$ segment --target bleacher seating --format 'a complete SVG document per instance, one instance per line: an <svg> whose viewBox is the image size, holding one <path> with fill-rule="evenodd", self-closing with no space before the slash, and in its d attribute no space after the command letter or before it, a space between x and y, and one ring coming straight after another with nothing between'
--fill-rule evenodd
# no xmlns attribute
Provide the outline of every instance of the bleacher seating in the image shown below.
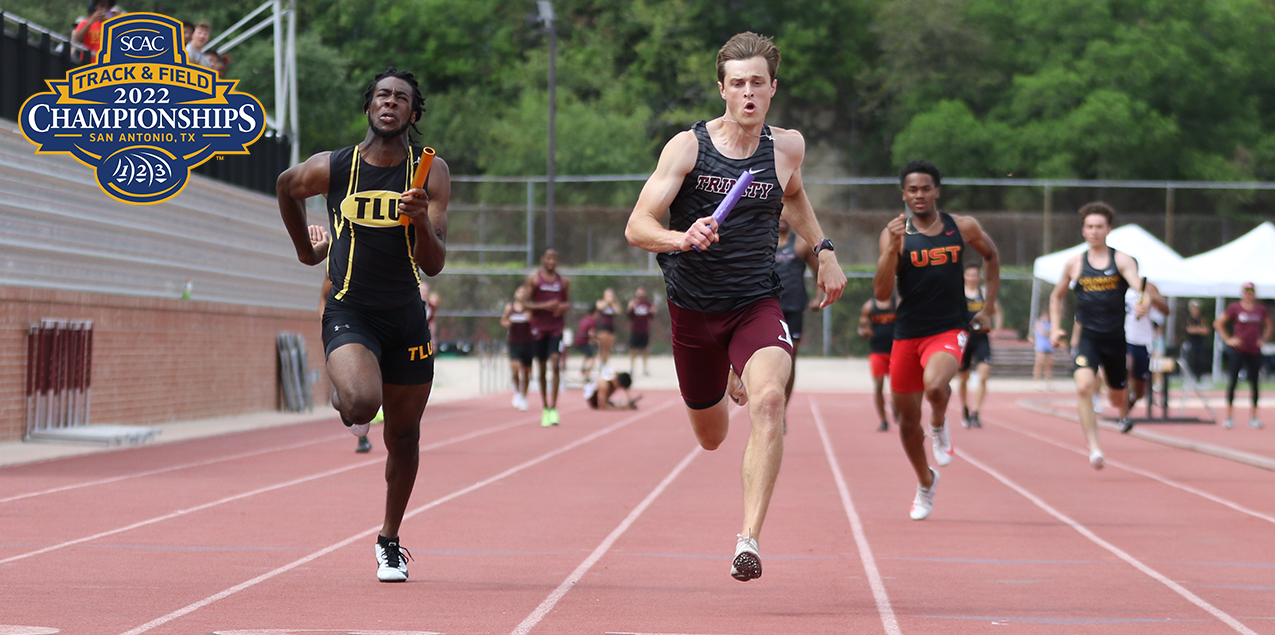
<svg viewBox="0 0 1275 635"><path fill-rule="evenodd" d="M0 285L60 289L137 296L178 298L187 280L192 280L194 300L295 309L316 309L323 268L300 265L280 219L276 199L194 174L182 192L170 201L153 205L131 205L111 199L101 190L91 169L65 154L37 155L14 121L0 120L0 241L4 255L0 262ZM322 215L311 212L310 223L327 224Z"/></svg>

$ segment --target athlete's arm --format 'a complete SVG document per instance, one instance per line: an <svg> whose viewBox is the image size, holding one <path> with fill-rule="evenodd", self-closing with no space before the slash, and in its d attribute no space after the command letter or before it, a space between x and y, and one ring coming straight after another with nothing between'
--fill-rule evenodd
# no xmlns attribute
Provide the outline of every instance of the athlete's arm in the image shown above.
<svg viewBox="0 0 1275 635"><path fill-rule="evenodd" d="M409 217L416 230L416 242L413 252L413 257L428 277L434 277L443 270L446 257L446 237L448 225L447 207L450 199L450 174L447 163L435 156L424 189L412 189L403 193L398 206L399 213Z"/></svg>
<svg viewBox="0 0 1275 635"><path fill-rule="evenodd" d="M881 233L879 239L879 245L880 253L873 281L873 291L875 299L883 302L889 299L894 289L899 262L904 245L905 215L901 214L896 218L891 220Z"/></svg>
<svg viewBox="0 0 1275 635"><path fill-rule="evenodd" d="M817 272L819 268L819 256L813 252L813 248L799 234L794 243L794 250L811 271ZM808 304L807 308L812 311L819 311L823 306L823 302L825 295L822 288L816 287L816 298L812 299ZM803 285L804 283L804 271L803 273Z"/></svg>
<svg viewBox="0 0 1275 635"><path fill-rule="evenodd" d="M570 282L568 277L559 275L562 285L562 296L560 301L555 302L550 302L553 306L549 307L555 316L561 317L567 313L570 309L571 305L569 297L570 295Z"/></svg>
<svg viewBox="0 0 1275 635"><path fill-rule="evenodd" d="M871 337L872 333L870 318L870 313L874 300L870 299L862 306L858 322L857 334L862 338L867 339Z"/></svg>
<svg viewBox="0 0 1275 635"><path fill-rule="evenodd" d="M1062 316L1063 304L1070 285L1071 280L1075 277L1074 270L1079 267L1081 255L1077 255L1068 261L1064 267L1059 280L1050 296L1049 310L1051 329L1050 340L1052 346L1056 348L1061 347L1067 334L1062 327Z"/></svg>
<svg viewBox="0 0 1275 635"><path fill-rule="evenodd" d="M513 303L507 303L504 307L502 315L500 319L501 328L510 329L512 324L510 317L512 312Z"/></svg>
<svg viewBox="0 0 1275 635"><path fill-rule="evenodd" d="M313 266L322 262L327 256L326 245L320 253L310 238L304 201L309 197L327 194L329 182L329 152L323 152L311 156L306 162L289 168L279 175L276 185L278 202L282 219L296 251L298 260L304 264Z"/></svg>
<svg viewBox="0 0 1275 635"><path fill-rule="evenodd" d="M772 128L776 154L776 165L778 169L781 160L794 168L784 187L782 215L796 234L808 245L797 252L804 258L810 247L820 244L825 237L802 183L801 166L805 150L804 140L798 131ZM818 306L821 310L839 299L847 283L844 273L840 267L833 250L822 250L814 258L816 264L809 265L816 273L817 286L823 297Z"/></svg>
<svg viewBox="0 0 1275 635"><path fill-rule="evenodd" d="M996 313L1000 268L998 251L993 241L982 229L977 220L968 216L958 216L953 218L965 243L981 255L984 261L985 293L984 297L985 301L984 307L972 318L971 322L981 325L980 331L987 333L992 325L992 316Z"/></svg>
<svg viewBox="0 0 1275 635"><path fill-rule="evenodd" d="M1268 312L1264 318L1264 329L1259 344L1270 341L1273 331L1275 331L1275 322L1273 322L1269 313Z"/></svg>
<svg viewBox="0 0 1275 635"><path fill-rule="evenodd" d="M1138 263L1133 257L1121 251L1117 251L1114 258L1116 266L1120 274L1126 281L1129 287L1140 293L1145 293L1143 282L1138 273ZM1134 308L1134 312L1136 317L1140 318L1146 315L1149 307L1147 303L1139 302Z"/></svg>
<svg viewBox="0 0 1275 635"><path fill-rule="evenodd" d="M1165 297L1159 292L1158 288L1155 284L1148 281L1144 292L1149 302L1151 307L1167 315L1169 311L1169 306Z"/></svg>
<svg viewBox="0 0 1275 635"><path fill-rule="evenodd" d="M665 214L677 195L685 178L692 170L698 157L698 142L693 132L688 130L678 133L664 146L655 171L644 185L626 227L625 236L631 245L655 253L690 250L693 246L703 250L719 239L715 224L709 216L696 220L685 233L665 229L662 222Z"/></svg>
<svg viewBox="0 0 1275 635"><path fill-rule="evenodd" d="M1230 334L1229 329L1230 312L1228 306L1228 310L1215 320L1213 325L1215 330L1220 334L1224 343L1231 346L1236 346L1239 342L1237 338Z"/></svg>

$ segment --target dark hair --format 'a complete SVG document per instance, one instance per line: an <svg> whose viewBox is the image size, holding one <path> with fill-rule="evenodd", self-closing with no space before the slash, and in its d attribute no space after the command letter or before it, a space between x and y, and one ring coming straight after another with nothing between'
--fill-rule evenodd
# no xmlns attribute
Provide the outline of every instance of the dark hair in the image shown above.
<svg viewBox="0 0 1275 635"><path fill-rule="evenodd" d="M729 61L750 59L754 57L762 57L766 62L771 81L775 79L780 60L780 51L773 43L772 38L759 35L750 31L737 34L721 47L717 56L716 67L718 81L723 83L725 76L725 63Z"/></svg>
<svg viewBox="0 0 1275 635"><path fill-rule="evenodd" d="M912 160L904 167L900 173L900 183L901 187L905 186L907 176L913 173L923 173L931 176L935 187L941 186L941 175L939 169L933 164L927 161L919 160Z"/></svg>
<svg viewBox="0 0 1275 635"><path fill-rule="evenodd" d="M1114 222L1115 210L1107 203L1100 201L1094 201L1083 206L1079 209L1078 214L1083 222L1086 217L1090 215L1100 215L1105 217L1109 226L1114 227Z"/></svg>
<svg viewBox="0 0 1275 635"><path fill-rule="evenodd" d="M626 389L632 386L632 378L629 372L621 372L616 374L616 381L619 386Z"/></svg>
<svg viewBox="0 0 1275 635"><path fill-rule="evenodd" d="M405 81L412 87L413 91L411 108L412 113L411 127L419 136L420 132L416 125L425 111L423 104L424 98L414 74L407 71L401 71L391 66L384 71L376 75L374 79L365 90L363 110L367 112L370 108L374 91L378 83L385 78L394 77Z"/></svg>

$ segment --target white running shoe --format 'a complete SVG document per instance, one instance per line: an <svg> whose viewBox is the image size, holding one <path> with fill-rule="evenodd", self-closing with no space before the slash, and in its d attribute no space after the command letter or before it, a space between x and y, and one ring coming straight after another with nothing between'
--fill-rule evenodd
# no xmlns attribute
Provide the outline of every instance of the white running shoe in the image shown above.
<svg viewBox="0 0 1275 635"><path fill-rule="evenodd" d="M758 544L755 538L749 536L737 535L737 543L731 571L731 576L740 581L745 582L758 578L762 575L762 567L759 555Z"/></svg>
<svg viewBox="0 0 1275 635"><path fill-rule="evenodd" d="M515 391L511 400L511 406L516 409L520 409L520 399L521 395Z"/></svg>
<svg viewBox="0 0 1275 635"><path fill-rule="evenodd" d="M954 452L954 448L951 442L949 432L946 425L939 427L931 427L931 433L933 450L935 461L939 466L946 466L951 462Z"/></svg>
<svg viewBox="0 0 1275 635"><path fill-rule="evenodd" d="M406 561L411 559L410 552L400 546L398 538L387 538L379 536L375 549L378 564L377 577L382 582L402 582L407 580L408 576Z"/></svg>
<svg viewBox="0 0 1275 635"><path fill-rule="evenodd" d="M517 406L516 406L518 410L523 411L527 411L529 407L529 403L526 395L518 394L519 402Z"/></svg>
<svg viewBox="0 0 1275 635"><path fill-rule="evenodd" d="M910 511L910 517L914 520L923 520L929 516L933 507L933 500L939 477L937 470L930 468L933 480L930 487L926 488L918 484L915 498Z"/></svg>
<svg viewBox="0 0 1275 635"><path fill-rule="evenodd" d="M1259 419L1255 418L1251 418L1249 422L1249 427L1252 429L1262 429L1263 425Z"/></svg>
<svg viewBox="0 0 1275 635"><path fill-rule="evenodd" d="M1228 417L1223 421L1223 427L1228 430L1233 428L1234 424L1232 419Z"/></svg>
<svg viewBox="0 0 1275 635"><path fill-rule="evenodd" d="M1105 464L1105 458L1101 450L1095 449L1091 451L1089 458L1089 462L1094 469L1102 469Z"/></svg>
<svg viewBox="0 0 1275 635"><path fill-rule="evenodd" d="M351 433L352 434L357 437L363 437L367 436L371 426L371 422L363 424L354 424L348 421L342 415L341 419L344 424Z"/></svg>

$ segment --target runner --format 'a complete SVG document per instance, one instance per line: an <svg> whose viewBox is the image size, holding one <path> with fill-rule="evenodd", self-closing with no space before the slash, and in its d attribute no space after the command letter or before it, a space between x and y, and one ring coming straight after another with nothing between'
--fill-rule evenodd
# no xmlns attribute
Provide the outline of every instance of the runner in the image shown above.
<svg viewBox="0 0 1275 635"><path fill-rule="evenodd" d="M874 386L874 403L880 424L876 431L885 432L889 430L884 390L886 378L889 374L890 359L894 337L894 325L897 309L897 295L892 294L888 302L882 302L871 297L862 307L859 322L858 335L869 340L869 355L870 369Z"/></svg>
<svg viewBox="0 0 1275 635"><path fill-rule="evenodd" d="M1151 351L1155 341L1157 326L1162 325L1169 307L1165 299L1153 283L1147 282L1143 294L1129 288L1125 295L1126 310L1124 327L1126 336L1127 368L1131 382L1128 398L1130 413L1139 399L1147 394L1147 383L1152 374L1150 368ZM1123 434L1129 432L1133 426L1133 420L1131 416L1120 429ZM1151 307L1139 317L1136 313L1137 305L1147 303Z"/></svg>
<svg viewBox="0 0 1275 635"><path fill-rule="evenodd" d="M598 362L601 367L607 367L615 341L615 318L620 312L620 306L613 289L608 288L604 290L603 297L595 303L597 312L596 319L598 355Z"/></svg>
<svg viewBox="0 0 1275 635"><path fill-rule="evenodd" d="M1250 282L1242 284L1240 300L1229 305L1224 314L1214 322L1214 327L1230 348L1229 373L1226 414L1224 428L1233 428L1233 404L1235 391L1241 369L1245 370L1251 388L1252 402L1249 428L1258 429L1264 427L1258 417L1259 379L1262 358L1261 349L1262 343L1270 340L1273 328L1272 320L1264 304L1256 300L1255 284Z"/></svg>
<svg viewBox="0 0 1275 635"><path fill-rule="evenodd" d="M599 310L595 308L594 310L582 317L574 334L573 348L581 357L581 384L590 383L597 352Z"/></svg>
<svg viewBox="0 0 1275 635"><path fill-rule="evenodd" d="M744 515L730 574L741 582L760 577L762 570L757 543L782 459L784 392L791 366L792 344L777 301L780 286L774 270L780 211L793 228L819 255L817 283L825 294L824 307L839 299L846 282L829 241L824 237L802 185L800 168L806 146L800 132L769 127L764 120L776 89L779 52L769 38L741 32L724 45L717 56L718 89L725 102L725 115L677 134L665 145L655 171L645 184L625 231L630 244L658 254L667 289L675 367L693 430L702 448L714 451L726 438L729 416L725 397L729 375L739 371L751 421L751 431L743 459ZM756 179L720 226L710 215L745 169ZM670 215L667 231L661 223L667 211Z"/></svg>
<svg viewBox="0 0 1275 635"><path fill-rule="evenodd" d="M406 581L408 552L399 545L399 528L416 479L419 457L420 422L429 397L434 374L432 342L419 292L418 264L430 277L442 271L446 257L447 208L450 192L447 162L436 157L423 189L409 189L421 149L412 146L409 131L421 117L423 97L413 74L391 68L378 75L363 94L369 130L360 144L315 155L279 175L277 188L280 213L301 263L314 266L328 258L328 276L334 286L324 311L323 330L328 375L332 383L332 403L353 435L366 436L371 421L383 404L387 492L384 520L375 546L379 581ZM306 226L306 198L326 194L331 236L321 226L317 231ZM412 221L406 228L398 222L403 214Z"/></svg>
<svg viewBox="0 0 1275 635"><path fill-rule="evenodd" d="M951 461L954 452L946 422L946 410L951 394L950 382L958 369L966 338L966 330L987 331L999 287L999 256L994 244L974 218L941 213L935 204L940 196L941 176L937 167L927 161L911 161L901 172L902 197L911 215L901 214L882 230L879 241L881 253L873 283L875 299L884 300L895 291L896 277L899 298L889 372L901 441L919 482L910 513L912 520L924 520L931 512L939 473L928 465L921 422L923 396L930 404L932 445L936 464L943 467ZM964 297L961 261L966 244L981 255L987 267L986 306L970 319Z"/></svg>
<svg viewBox="0 0 1275 635"><path fill-rule="evenodd" d="M649 358L650 324L656 313L656 307L647 297L646 290L640 286L635 293L635 297L629 301L626 312L630 325L630 373L636 373L636 355L641 352L645 376L649 376Z"/></svg>
<svg viewBox="0 0 1275 635"><path fill-rule="evenodd" d="M989 334L985 331L970 330L967 335L967 339L959 369L958 393L962 409L962 425L966 428L981 428L980 411L986 395L992 357ZM967 314L971 320L974 315L983 310L986 303L985 287L981 283L981 266L977 264L967 264L963 275ZM973 411L968 408L967 392L971 369L976 370L978 375L975 404ZM998 305L991 306L995 332L1003 327L1003 319Z"/></svg>
<svg viewBox="0 0 1275 635"><path fill-rule="evenodd" d="M530 322L531 315L525 304L528 293L527 286L520 286L515 290L513 302L506 304L501 317L501 325L508 330L508 341L511 371L514 389L512 405L520 411L526 411L529 406L527 397L533 357L533 346L534 342Z"/></svg>
<svg viewBox="0 0 1275 635"><path fill-rule="evenodd" d="M1054 349L1050 341L1051 329L1048 312L1039 314L1033 331L1034 337L1035 361L1033 371L1033 378L1037 390L1051 391Z"/></svg>
<svg viewBox="0 0 1275 635"><path fill-rule="evenodd" d="M1092 202L1080 208L1079 215L1082 220L1082 234L1088 246L1087 250L1069 259L1050 297L1051 343L1057 349L1068 335L1061 322L1064 299L1071 284L1075 281L1077 337L1073 337L1074 377L1076 383L1079 415L1090 453L1089 461L1092 467L1100 470L1106 463L1098 441L1094 395L1098 385L1097 372L1101 369L1105 374L1110 402L1121 411L1120 427L1131 426L1128 415L1126 353L1124 326L1126 289L1141 289L1137 261L1132 257L1107 246L1106 239L1114 224L1114 209L1102 202ZM1139 303L1134 312L1140 316L1146 313L1147 305Z"/></svg>
<svg viewBox="0 0 1275 635"><path fill-rule="evenodd" d="M560 361L563 331L565 326L565 315L570 308L569 293L569 280L557 273L558 255L557 249L549 248L542 255L540 268L527 276L524 285L531 290L526 307L532 311L531 323L534 340L534 352L539 364L539 385L543 408L541 423L545 428L559 424L557 406L562 370ZM546 374L552 369L552 389L550 392Z"/></svg>
<svg viewBox="0 0 1275 635"><path fill-rule="evenodd" d="M631 374L622 372L618 373L608 368L603 368L598 379L587 384L584 389L584 396L591 409L600 410L630 410L637 409L637 402L642 398L641 394L635 397L630 394L632 383ZM625 400L621 403L612 402L610 398L620 391L625 393Z"/></svg>
<svg viewBox="0 0 1275 635"><path fill-rule="evenodd" d="M796 359L801 341L804 322L804 313L808 308L813 311L818 311L822 299L809 300L804 278L804 274L807 266L816 271L818 267L818 258L810 246L796 234L791 232L788 222L781 218L779 222L778 246L775 255L775 268L783 288L778 301L791 335L793 348L792 364L785 390L785 405L790 400L795 381Z"/></svg>

